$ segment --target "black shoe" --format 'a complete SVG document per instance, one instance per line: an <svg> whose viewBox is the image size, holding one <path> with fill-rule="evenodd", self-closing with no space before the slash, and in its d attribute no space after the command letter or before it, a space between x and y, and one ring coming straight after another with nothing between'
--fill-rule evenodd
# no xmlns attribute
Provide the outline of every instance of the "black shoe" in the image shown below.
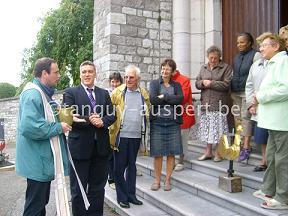
<svg viewBox="0 0 288 216"><path fill-rule="evenodd" d="M133 199L128 199L129 202L135 205L141 205L144 203L136 198Z"/></svg>
<svg viewBox="0 0 288 216"><path fill-rule="evenodd" d="M129 202L119 202L117 203L121 206L119 207L126 208L130 208Z"/></svg>
<svg viewBox="0 0 288 216"><path fill-rule="evenodd" d="M256 166L253 171L256 172L261 172L266 170L267 169L267 165L258 165L260 166Z"/></svg>
<svg viewBox="0 0 288 216"><path fill-rule="evenodd" d="M112 184L116 182L112 179L108 179L108 184Z"/></svg>

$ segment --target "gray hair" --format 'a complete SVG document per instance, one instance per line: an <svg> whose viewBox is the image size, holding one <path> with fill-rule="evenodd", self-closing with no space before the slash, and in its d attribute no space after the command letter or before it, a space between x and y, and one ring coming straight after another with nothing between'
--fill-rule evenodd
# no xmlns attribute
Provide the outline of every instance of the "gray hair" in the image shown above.
<svg viewBox="0 0 288 216"><path fill-rule="evenodd" d="M125 75L130 69L134 70L137 78L141 78L141 73L140 68L134 65L131 64L125 67Z"/></svg>
<svg viewBox="0 0 288 216"><path fill-rule="evenodd" d="M88 60L87 60L83 62L82 62L79 68L80 68L80 72L81 71L81 67L85 66L86 65L92 66L96 72L96 68L93 62Z"/></svg>
<svg viewBox="0 0 288 216"><path fill-rule="evenodd" d="M256 38L256 42L259 44L262 43L263 39L264 38L269 35L273 35L272 34L271 32L265 32L263 33Z"/></svg>
<svg viewBox="0 0 288 216"><path fill-rule="evenodd" d="M222 57L222 53L221 49L214 45L213 45L211 46L207 49L207 55L208 57L210 53L217 53L220 59Z"/></svg>

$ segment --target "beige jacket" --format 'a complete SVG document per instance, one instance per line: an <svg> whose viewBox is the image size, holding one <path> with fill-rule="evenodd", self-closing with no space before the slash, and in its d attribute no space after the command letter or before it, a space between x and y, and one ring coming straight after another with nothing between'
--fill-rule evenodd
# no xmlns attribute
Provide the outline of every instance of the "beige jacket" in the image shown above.
<svg viewBox="0 0 288 216"><path fill-rule="evenodd" d="M125 104L124 103L124 96L127 89L125 83L114 90L111 95L112 104L115 105L116 109L116 121L109 127L110 143L112 149L114 150L118 150L117 144L116 141L117 136L120 130L124 109ZM140 91L143 99L145 112L145 118L143 118L143 125L147 126L147 125L149 121L149 117L150 103L149 96L148 92L144 89L140 87ZM147 127L143 128L142 129L142 133L146 134L146 129Z"/></svg>

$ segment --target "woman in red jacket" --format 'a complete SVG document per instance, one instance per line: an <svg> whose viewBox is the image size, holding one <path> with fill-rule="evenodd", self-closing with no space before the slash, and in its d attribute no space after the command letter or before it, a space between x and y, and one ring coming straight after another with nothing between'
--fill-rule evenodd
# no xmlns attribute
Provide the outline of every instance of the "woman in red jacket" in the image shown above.
<svg viewBox="0 0 288 216"><path fill-rule="evenodd" d="M177 82L181 85L184 98L182 102L183 110L183 114L182 116L183 122L181 125L181 133L183 150L183 154L181 156L180 154L180 159L178 163L175 167L174 170L176 171L180 171L184 169L184 157L185 155L188 151L188 140L190 128L195 124L195 117L193 104L192 97L192 92L190 80L189 78L183 75L178 71L180 70L175 70L172 74L172 80Z"/></svg>

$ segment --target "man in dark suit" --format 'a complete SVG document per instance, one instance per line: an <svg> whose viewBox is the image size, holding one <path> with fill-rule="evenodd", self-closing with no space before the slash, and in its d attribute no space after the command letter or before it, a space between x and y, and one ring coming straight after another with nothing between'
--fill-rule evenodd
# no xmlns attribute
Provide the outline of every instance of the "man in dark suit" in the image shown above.
<svg viewBox="0 0 288 216"><path fill-rule="evenodd" d="M63 99L64 104L75 107L76 113L86 120L86 122L74 122L72 126L73 130L69 133L68 140L70 150L76 170L90 203L88 210L85 209L84 203L74 170L70 164L70 181L72 204L72 211L74 216L92 215L94 216L103 215L104 196L105 192L104 188L106 183L109 169L109 162L108 162L111 152L109 141L109 133L108 128L115 120L115 115L108 91L93 85L96 77L96 69L93 63L89 61L85 61L80 66L80 75L81 83L79 86L67 89L65 91Z"/></svg>

